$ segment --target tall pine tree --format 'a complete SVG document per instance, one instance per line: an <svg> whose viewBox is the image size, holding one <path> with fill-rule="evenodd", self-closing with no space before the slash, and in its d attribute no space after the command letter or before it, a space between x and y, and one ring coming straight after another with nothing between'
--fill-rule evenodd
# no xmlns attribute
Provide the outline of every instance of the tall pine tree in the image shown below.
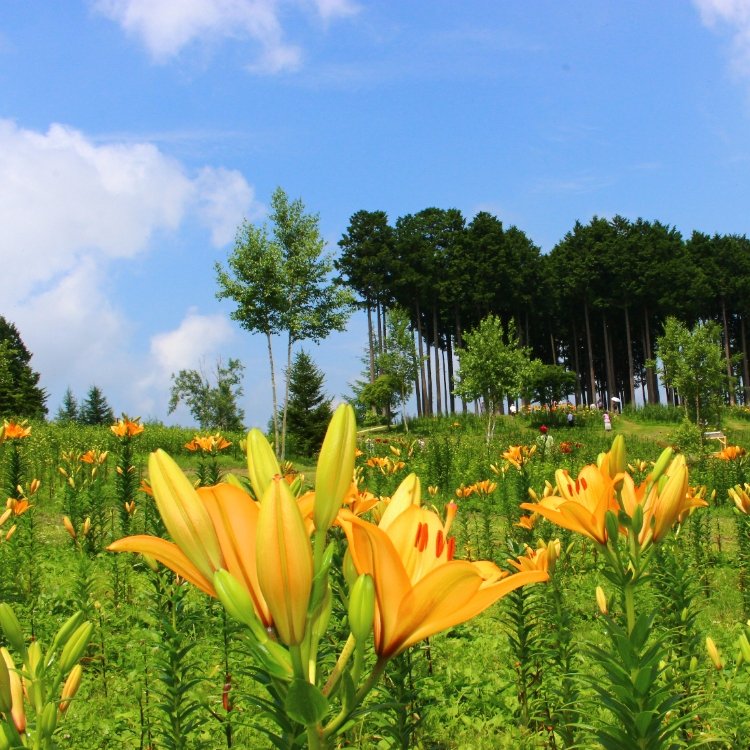
<svg viewBox="0 0 750 750"><path fill-rule="evenodd" d="M0 315L0 418L43 418L47 412L46 402L47 396L46 391L38 385L40 376L29 364L32 356L24 344L15 325Z"/></svg>

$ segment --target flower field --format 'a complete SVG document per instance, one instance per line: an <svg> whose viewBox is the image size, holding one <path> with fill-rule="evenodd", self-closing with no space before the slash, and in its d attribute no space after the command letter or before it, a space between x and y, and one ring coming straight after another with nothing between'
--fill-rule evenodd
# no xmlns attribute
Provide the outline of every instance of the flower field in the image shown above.
<svg viewBox="0 0 750 750"><path fill-rule="evenodd" d="M706 444L668 419L652 423L614 416L612 433L604 433L599 416L577 415L574 427L550 413L501 417L489 445L483 421L469 416L417 423L410 433L357 431L350 409L337 410L319 458L279 463L262 433L209 435L122 418L111 429L6 422L0 447L0 479L5 499L0 515L0 748L432 748L613 748L750 747L750 520L750 473L744 448L750 434L744 415L733 415L725 429L729 444Z"/></svg>

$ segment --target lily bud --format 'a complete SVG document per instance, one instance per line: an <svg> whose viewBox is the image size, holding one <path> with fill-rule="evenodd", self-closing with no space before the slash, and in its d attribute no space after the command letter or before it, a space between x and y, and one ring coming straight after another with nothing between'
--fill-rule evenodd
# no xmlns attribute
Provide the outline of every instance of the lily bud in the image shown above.
<svg viewBox="0 0 750 750"><path fill-rule="evenodd" d="M375 589L372 577L367 574L362 574L356 580L351 590L348 609L350 629L358 643L364 643L369 637L372 632L375 606Z"/></svg>
<svg viewBox="0 0 750 750"><path fill-rule="evenodd" d="M60 646L64 646L80 625L84 617L83 613L79 611L70 617L58 630L54 638L52 643L45 656L45 663L47 667L51 664L53 654Z"/></svg>
<svg viewBox="0 0 750 750"><path fill-rule="evenodd" d="M22 682L20 676L17 672L11 656L5 647L0 647L0 659L5 663L5 669L8 674L9 678L11 698L11 707L10 712L16 731L20 734L24 734L26 727L26 719L24 707L23 688Z"/></svg>
<svg viewBox="0 0 750 750"><path fill-rule="evenodd" d="M669 464L674 454L672 447L667 447L662 452L656 462L651 477L651 481L658 481L661 476Z"/></svg>
<svg viewBox="0 0 750 750"><path fill-rule="evenodd" d="M26 650L25 641L20 624L15 614L10 606L6 603L0 603L0 626L5 634L7 640L11 646L17 653L25 658Z"/></svg>
<svg viewBox="0 0 750 750"><path fill-rule="evenodd" d="M12 699L10 677L8 666L4 658L0 658L0 713L9 714L12 708Z"/></svg>
<svg viewBox="0 0 750 750"><path fill-rule="evenodd" d="M609 470L610 478L614 478L617 474L625 471L626 465L626 454L625 441L623 435L617 435L614 439L609 454Z"/></svg>
<svg viewBox="0 0 750 750"><path fill-rule="evenodd" d="M351 588L356 580L358 575L358 573L354 564L349 548L347 548L343 558L342 569L345 580L348 586Z"/></svg>
<svg viewBox="0 0 750 750"><path fill-rule="evenodd" d="M263 497L268 486L274 477L280 474L280 468L274 452L266 438L260 430L254 428L248 432L247 441L247 460L249 477L252 489L256 499L260 501Z"/></svg>
<svg viewBox="0 0 750 750"><path fill-rule="evenodd" d="M356 445L356 422L353 408L348 404L342 404L336 410L328 427L317 465L315 491L314 521L317 531L326 531L335 519L344 497L351 485L354 469Z"/></svg>
<svg viewBox="0 0 750 750"><path fill-rule="evenodd" d="M713 640L710 636L706 636L706 646L708 654L712 662L717 670L723 669L723 666L719 652Z"/></svg>
<svg viewBox="0 0 750 750"><path fill-rule="evenodd" d="M236 620L248 626L257 640L263 643L268 640L266 631L255 610L253 602L246 588L230 573L226 570L220 569L213 575L213 584L219 599L229 615Z"/></svg>
<svg viewBox="0 0 750 750"><path fill-rule="evenodd" d="M257 572L259 585L264 598L267 603L280 640L287 645L297 645L304 639L308 607L313 582L313 560L309 538L298 506L287 484L277 476L269 485L261 501L257 529L257 538L264 541L257 551Z"/></svg>
<svg viewBox="0 0 750 750"><path fill-rule="evenodd" d="M217 535L206 507L190 481L171 457L160 448L149 456L149 474L154 496L158 509L166 528L173 540L203 576L210 580L215 570L221 567L222 556Z"/></svg>
<svg viewBox="0 0 750 750"><path fill-rule="evenodd" d="M606 595L604 591L601 586L596 586L596 597L597 605L601 613L605 615L608 613L608 604Z"/></svg>
<svg viewBox="0 0 750 750"><path fill-rule="evenodd" d="M62 672L66 673L79 661L88 645L93 631L93 624L87 621L81 624L69 638L62 651L59 665Z"/></svg>
<svg viewBox="0 0 750 750"><path fill-rule="evenodd" d="M63 520L63 525L65 529L71 538L75 540L77 536L75 529L69 517L64 515Z"/></svg>

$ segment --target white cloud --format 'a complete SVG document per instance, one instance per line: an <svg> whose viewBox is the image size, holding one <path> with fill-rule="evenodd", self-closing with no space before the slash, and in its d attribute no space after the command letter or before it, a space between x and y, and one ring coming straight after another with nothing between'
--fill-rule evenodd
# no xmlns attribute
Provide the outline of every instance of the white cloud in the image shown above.
<svg viewBox="0 0 750 750"><path fill-rule="evenodd" d="M202 315L191 309L178 327L171 331L154 335L151 339L151 355L162 374L168 376L182 369L199 369L204 361L234 337L234 333L226 317L220 314ZM207 362L206 367L212 368L215 362Z"/></svg>
<svg viewBox="0 0 750 750"><path fill-rule="evenodd" d="M236 226L244 215L257 216L253 190L239 172L223 169L204 168L192 179L181 164L147 143L97 145L80 132L56 123L45 133L22 129L9 120L0 120L0 262L0 297L6 302L16 302L74 269L86 257L96 258L99 263L116 258L131 258L146 250L156 231L175 231L194 208L208 227L215 246L231 241L230 226Z"/></svg>
<svg viewBox="0 0 750 750"><path fill-rule="evenodd" d="M722 25L730 28L732 35L732 61L735 71L741 75L750 76L750 0L693 0L700 13L702 22L711 29Z"/></svg>
<svg viewBox="0 0 750 750"><path fill-rule="evenodd" d="M299 48L286 42L280 19L280 6L284 3L274 0L96 0L93 5L99 12L120 24L126 32L139 38L156 61L164 62L177 55L187 46L195 42L227 38L252 39L262 47L259 58L247 68L253 72L272 73L297 70L301 66L302 54ZM327 21L337 17L353 15L358 7L349 0L311 0L311 5L322 20Z"/></svg>
<svg viewBox="0 0 750 750"><path fill-rule="evenodd" d="M204 318L192 311L177 330L156 337L150 354L135 341L136 325L127 318L125 310L108 297L115 260L118 273L127 275L131 267L138 273L155 249L154 237L189 232L188 220L194 216L206 227L215 246L229 243L242 217L257 218L262 208L254 199L254 190L238 171L206 166L193 175L179 162L148 143L96 143L81 132L61 125L52 125L46 133L23 129L8 120L0 120L0 298L3 303L2 314L15 323L34 357L32 367L42 374L42 385L50 391L49 406L53 416L66 385L76 392L94 383L101 386L115 409L138 410L145 415L163 412L171 371L196 364L188 355L212 357L216 347L229 338L230 324L218 316Z"/></svg>

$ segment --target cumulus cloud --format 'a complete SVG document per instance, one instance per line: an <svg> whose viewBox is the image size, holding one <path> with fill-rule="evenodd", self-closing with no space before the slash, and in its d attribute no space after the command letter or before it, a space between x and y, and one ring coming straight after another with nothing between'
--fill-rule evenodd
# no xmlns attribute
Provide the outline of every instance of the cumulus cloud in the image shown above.
<svg viewBox="0 0 750 750"><path fill-rule="evenodd" d="M746 76L750 76L750 0L693 0L700 13L702 22L710 28L728 27L732 36L732 63L737 73Z"/></svg>
<svg viewBox="0 0 750 750"><path fill-rule="evenodd" d="M139 38L156 61L164 62L178 54L182 49L194 42L227 38L252 39L261 47L258 59L247 67L254 72L273 73L297 70L301 65L302 53L299 47L286 42L280 19L280 3L275 0L163 0L97 0L93 5L99 12L121 25L126 32ZM322 20L327 21L337 17L351 15L356 12L356 5L349 0L307 0Z"/></svg>
<svg viewBox="0 0 750 750"><path fill-rule="evenodd" d="M161 373L167 376L182 369L198 369L207 357L219 350L228 342L232 340L234 333L226 317L220 314L202 315L191 309L178 327L171 331L154 335L151 339L151 354ZM208 367L212 367L214 363L208 363Z"/></svg>
<svg viewBox="0 0 750 750"><path fill-rule="evenodd" d="M50 392L50 405L53 413L66 385L79 389L95 383L118 399L111 404L146 404L146 385L165 393L171 371L196 364L187 354L206 355L228 337L229 324L214 317L204 318L192 312L176 331L157 337L151 352L140 352L134 339L135 325L127 317L130 313L108 297L113 267L125 275L156 254L154 237L176 236L195 220L206 227L216 247L230 242L242 217L257 218L261 211L252 188L238 171L207 166L194 173L150 143L96 143L80 131L61 125L52 125L45 133L24 129L7 120L0 120L0 298L4 304L1 313L18 325L25 342L34 355L33 365L42 375L42 383ZM150 384L144 373L155 373Z"/></svg>
<svg viewBox="0 0 750 750"><path fill-rule="evenodd" d="M192 178L179 163L151 144L95 144L81 132L55 123L44 133L23 129L9 120L0 120L0 261L4 272L0 276L0 296L6 303L23 300L30 293L70 272L87 257L95 257L101 262L118 258L131 258L147 249L155 231L174 231L194 209L210 231L214 244L219 245L231 240L230 226L236 226L244 215L258 215L252 189L241 174L232 170L205 168Z"/></svg>

